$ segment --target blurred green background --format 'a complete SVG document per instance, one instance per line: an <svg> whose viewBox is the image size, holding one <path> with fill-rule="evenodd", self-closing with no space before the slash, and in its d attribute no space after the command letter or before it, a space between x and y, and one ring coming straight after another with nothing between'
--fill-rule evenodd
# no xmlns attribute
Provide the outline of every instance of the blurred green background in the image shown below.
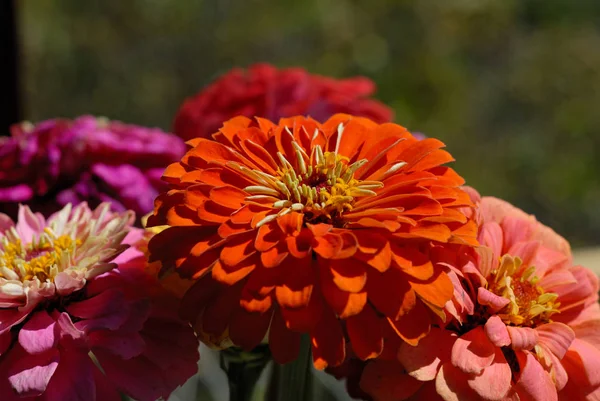
<svg viewBox="0 0 600 401"><path fill-rule="evenodd" d="M591 0L417 0L413 1L387 0L354 1L344 0L232 0L188 1L162 0L98 1L62 0L51 2L18 1L25 114L28 120L93 113L133 123L170 128L174 114L182 100L230 68L266 60L281 67L301 65L314 73L339 77L366 75L378 83L377 97L394 108L397 123L445 141L457 160L455 168L484 194L503 197L536 216L579 246L600 244L600 110L600 1Z"/></svg>

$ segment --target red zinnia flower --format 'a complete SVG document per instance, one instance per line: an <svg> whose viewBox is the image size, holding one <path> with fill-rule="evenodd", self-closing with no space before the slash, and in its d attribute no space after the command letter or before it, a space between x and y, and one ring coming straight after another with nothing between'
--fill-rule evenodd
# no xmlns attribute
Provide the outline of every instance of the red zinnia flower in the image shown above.
<svg viewBox="0 0 600 401"><path fill-rule="evenodd" d="M187 99L178 111L174 124L174 133L183 138L208 137L219 129L223 122L240 115L251 117L259 116L276 122L279 118L300 115L308 115L319 121L323 121L337 113L345 113L368 118L379 123L389 122L392 117L392 111L380 102L369 98L375 90L375 83L364 77L357 77L341 80L310 74L302 68L277 69L269 64L257 64L245 70L236 67L194 96Z"/></svg>
<svg viewBox="0 0 600 401"><path fill-rule="evenodd" d="M322 124L304 116L280 120L278 125L264 119L239 117L225 123L213 140L201 138L188 142L193 147L180 162L170 165L163 176L173 189L159 196L148 225L171 225L152 239L149 245L151 258L160 260L165 268L175 267L180 276L197 280L183 298L183 312L206 342L222 346L231 343L252 350L267 334L272 352L278 362L290 361L297 353L300 333L310 333L316 367L339 364L344 360L346 338L361 359L375 358L384 348L384 333L414 344L428 333L432 318L444 317L443 309L452 296L453 286L442 264L432 264L429 254L451 243L476 244L476 225L465 216L462 209L470 204L469 196L458 187L464 180L443 164L453 160L437 139L416 140L406 129L391 123L379 125L367 119L338 114Z"/></svg>

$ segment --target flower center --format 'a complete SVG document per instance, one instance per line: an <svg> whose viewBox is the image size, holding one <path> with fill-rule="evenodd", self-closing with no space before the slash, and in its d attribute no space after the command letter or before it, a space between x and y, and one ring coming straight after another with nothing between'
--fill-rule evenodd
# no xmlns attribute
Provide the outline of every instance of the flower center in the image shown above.
<svg viewBox="0 0 600 401"><path fill-rule="evenodd" d="M538 285L539 279L535 274L535 268L531 266L525 269L521 269L522 261L518 258L514 258L509 255L504 255L501 260L500 265L496 270L492 271L493 278L490 283L489 290L494 293L509 300L508 305L499 312L498 316L507 324L519 326L535 327L550 321L550 316L558 312L559 302L556 302L558 295L554 293L547 293Z"/></svg>
<svg viewBox="0 0 600 401"><path fill-rule="evenodd" d="M250 194L245 201L271 205L275 209L279 209L277 214L268 216L259 222L257 226L263 225L279 216L295 211L304 213L306 222L316 223L321 222L335 223L339 221L343 213L351 210L357 198L377 195L373 190L383 187L383 182L360 180L354 178L355 172L368 161L363 159L350 164L347 157L340 155L336 152L323 152L321 146L317 145L313 147L310 156L295 142L291 142L295 150L297 162L295 167L282 153L277 153L279 161L277 174L273 175L261 171L248 169L234 162L227 163L228 165L263 185L252 185L243 189Z"/></svg>
<svg viewBox="0 0 600 401"><path fill-rule="evenodd" d="M3 237L1 242L2 248L0 251L0 277L9 280L17 280L23 282L32 280L36 278L41 282L53 281L60 270L61 261L68 261L70 253L72 254L76 246L81 245L81 240L75 240L68 235L55 236L50 229L46 229L39 239L24 246L19 238L15 238L9 241L9 237Z"/></svg>

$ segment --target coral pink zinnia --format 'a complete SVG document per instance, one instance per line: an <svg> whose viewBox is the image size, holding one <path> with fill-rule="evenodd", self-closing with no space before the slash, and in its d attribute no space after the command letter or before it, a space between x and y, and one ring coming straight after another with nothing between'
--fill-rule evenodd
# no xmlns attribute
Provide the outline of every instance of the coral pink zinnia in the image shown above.
<svg viewBox="0 0 600 401"><path fill-rule="evenodd" d="M173 129L175 134L187 140L197 137L208 137L219 130L223 122L240 115L248 117L262 117L273 121L297 115L307 115L319 121L324 121L338 112L368 118L379 123L389 122L392 117L392 111L382 103L370 98L375 90L375 84L364 76L338 80L332 78L310 74L302 68L278 69L268 64L256 64L245 70L237 68L230 71L192 97L185 100L176 116Z"/></svg>
<svg viewBox="0 0 600 401"><path fill-rule="evenodd" d="M377 361L366 367L361 382L362 388L376 400L426 399L463 400L596 400L600 395L600 309L598 303L598 279L594 273L580 266L573 266L569 246L565 240L530 216L501 200L484 197L479 203L479 240L481 244L477 257L470 260L460 257L453 262L461 268L454 277L460 294L454 301L457 311L464 311L457 319L445 327L433 328L430 334L415 347L400 345L398 361Z"/></svg>
<svg viewBox="0 0 600 401"><path fill-rule="evenodd" d="M322 124L305 116L283 119L277 124L258 117L255 122L242 116L226 122L212 140L201 138L188 142L193 147L180 162L168 167L163 178L171 184L171 190L157 197L154 215L149 218L148 225L170 225L150 241L151 258L159 259L166 268L175 267L181 276L197 280L183 298L183 311L208 343L223 345L229 341L248 350L260 343L268 332L272 353L279 363L296 357L301 332L311 334L315 366L337 365L344 360L346 338L361 359L374 358L382 352L386 332L414 344L428 332L434 315L444 316L443 308L454 291L444 266L430 263L430 251L454 242L476 244L476 225L463 214L462 208L471 204L468 195L459 188L463 181L451 168L442 165L453 160L437 139L416 140L406 129L391 123L379 125L367 119L338 114Z"/></svg>
<svg viewBox="0 0 600 401"><path fill-rule="evenodd" d="M83 203L72 209L70 204L46 220L26 206L21 206L17 223L0 213L0 392L3 401L30 400L50 401L77 400L120 401L119 391L140 400L152 401L167 395L197 371L197 341L190 327L176 316L177 300L165 292L156 280L145 272L146 258L137 247L144 238L141 230L132 228L133 213L110 214L108 204L101 204L94 212Z"/></svg>

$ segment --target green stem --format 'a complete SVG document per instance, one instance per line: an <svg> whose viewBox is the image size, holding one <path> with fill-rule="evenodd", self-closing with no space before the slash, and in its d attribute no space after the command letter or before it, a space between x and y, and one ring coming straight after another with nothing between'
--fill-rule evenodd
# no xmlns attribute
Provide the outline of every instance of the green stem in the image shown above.
<svg viewBox="0 0 600 401"><path fill-rule="evenodd" d="M271 389L271 401L308 401L312 400L312 362L310 338L304 334L301 341L300 351L297 359L285 365L280 365L276 364L274 368L274 374L272 378L274 386ZM273 394L278 397L273 399Z"/></svg>
<svg viewBox="0 0 600 401"><path fill-rule="evenodd" d="M270 353L267 345L262 345L249 352L246 352L233 347L220 352L221 367L226 373L228 378L230 394L229 401L249 401L253 398L254 389L265 367L271 359Z"/></svg>

